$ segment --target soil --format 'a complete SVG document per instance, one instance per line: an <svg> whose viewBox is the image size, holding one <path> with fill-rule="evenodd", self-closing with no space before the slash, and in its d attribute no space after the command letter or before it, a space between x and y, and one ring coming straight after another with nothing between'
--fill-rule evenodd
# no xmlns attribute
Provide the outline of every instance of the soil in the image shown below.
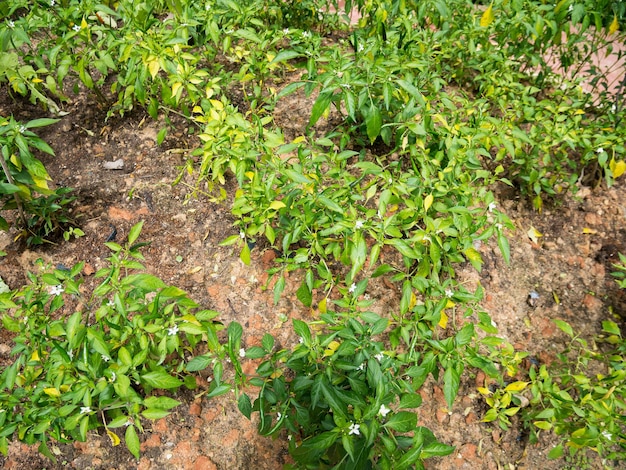
<svg viewBox="0 0 626 470"><path fill-rule="evenodd" d="M17 232L0 233L0 248L8 253L0 261L0 276L12 289L23 285L37 258L69 266L83 259L87 263L84 274L86 286L94 285L93 273L103 266L109 250L103 244L115 227L118 240L124 240L132 224L145 220L141 239L152 243L144 251L147 269L168 283L184 289L201 305L219 311L224 324L234 320L244 325L244 348L258 344L263 334L270 331L284 347L294 343L290 318L310 319L313 313L295 299L300 274L293 272L278 306L273 304L273 293L264 288L274 251L255 247L250 267L242 264L235 249L217 245L234 231L228 201L219 203L202 193L193 199L186 184L172 185L187 153L196 143L185 120L172 118L175 125L162 146L156 146L156 135L164 123L152 121L142 110L106 121L106 110L98 107L94 98L84 92L64 108L70 113L54 125L39 130L39 135L55 149L56 157L41 157L56 185L74 187L77 200L73 210L86 236L72 241L30 249L12 241ZM626 315L626 302L609 273L619 251L626 254L626 185L623 177L612 187L581 187L577 194L537 214L526 201L497 187L498 205L515 222L516 230L510 233L511 263L507 266L492 243L480 247L486 265L480 273L465 265L459 269L460 280L469 285L481 283L487 293L481 306L491 315L504 338L542 363L548 363L566 346L566 338L551 320L564 319L589 340L601 332L601 321ZM259 469L279 469L288 461L286 434L275 440L258 436L255 425L239 413L232 395L209 400L181 391L176 397L183 402L171 415L155 422L143 422L142 455L138 461L121 445L114 448L104 432L91 432L86 443L51 446L59 461L55 465L37 453L36 448L13 441L7 457L0 456L0 467L7 469ZM420 423L430 428L440 441L457 447L451 456L427 460L427 469L563 469L567 462L547 460L547 454L556 442L550 435L542 435L539 444L530 445L517 421L507 433L492 424L479 422L486 408L475 387L485 385L485 376L465 373L454 409L447 410L440 383L428 382L422 389L423 404L418 411ZM393 284L372 280L369 290L376 311L385 315L399 307L400 291ZM288 123L292 131L306 124L310 102L298 102L303 97L294 95L277 109L276 122ZM6 94L0 95L0 114L26 120L47 115L41 109ZM0 330L0 360L7 364L12 338ZM122 170L106 170L102 163L123 159ZM543 235L534 241L527 235L532 226ZM237 182L227 180L226 189L231 197ZM244 368L251 373L256 365L248 360ZM601 465L590 456L589 464L597 469ZM528 301L532 291L539 298Z"/></svg>

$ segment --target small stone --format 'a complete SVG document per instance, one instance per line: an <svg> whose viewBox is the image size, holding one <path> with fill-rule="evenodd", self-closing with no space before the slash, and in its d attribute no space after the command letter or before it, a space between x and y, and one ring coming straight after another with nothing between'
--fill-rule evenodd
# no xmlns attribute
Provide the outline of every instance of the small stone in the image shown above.
<svg viewBox="0 0 626 470"><path fill-rule="evenodd" d="M124 163L123 159L119 159L111 162L104 162L103 164L103 168L109 170L122 170L124 167Z"/></svg>

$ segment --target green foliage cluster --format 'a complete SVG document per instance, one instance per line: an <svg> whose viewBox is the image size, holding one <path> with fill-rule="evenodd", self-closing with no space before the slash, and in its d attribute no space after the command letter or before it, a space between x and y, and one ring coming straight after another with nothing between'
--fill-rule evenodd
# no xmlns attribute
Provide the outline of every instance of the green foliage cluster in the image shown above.
<svg viewBox="0 0 626 470"><path fill-rule="evenodd" d="M588 362L602 359L563 323L557 325L571 336L580 364L564 352L554 371L534 367L528 380L506 384L498 366L513 378L524 355L499 338L489 315L477 307L483 289L469 292L455 281L456 266L466 262L481 270L480 244L494 238L505 260L510 256L505 231L514 227L496 205L490 188L499 181L515 187L540 210L545 202L585 182L611 184L626 171L623 86L613 93L604 73L588 65L591 58L621 40L622 2L532 2L497 0L481 7L467 0L416 0L346 1L344 10L320 0L285 1L173 0L102 2L8 0L0 6L0 81L55 113L81 83L115 114L143 106L154 119L176 112L196 125L201 146L191 152L176 183L194 177L192 190L227 196L223 186L230 174L238 181L232 207L238 232L221 244L239 246L241 260L250 264L253 243L267 243L280 254L270 276L276 302L286 285L286 272L299 270L303 275L297 298L322 314L316 323L293 322L301 344L278 351L270 334L257 347L241 350L243 327L233 322L220 341L214 312L200 309L184 292L144 273L137 239L141 226L132 229L127 246L110 243L110 266L97 274L105 279L87 301L78 290L80 266L32 277L32 285L2 296L3 326L16 333L15 362L0 375L0 451L14 435L47 451L46 439L84 439L89 428L104 425L114 444L120 441L114 429L125 426L126 445L137 456L141 418L165 417L177 400L147 396L153 390L195 386L191 373L211 367L213 379L208 398L235 389L240 410L247 416L259 412L261 434L289 433L291 453L300 468L422 468L425 458L453 451L417 424L418 392L428 376L443 383L445 400L451 408L466 368L481 368L498 383L497 390L482 390L490 409L484 420L508 427L519 412L535 439L541 430L554 430L570 449L591 448L609 458L623 458L623 424L606 416L623 409L622 339L616 325L604 324L617 346L601 379L585 373ZM23 125L10 118L0 128L6 181L0 187L15 207L22 203L42 221L57 220L65 203L29 197L33 190L43 195L47 174L28 148L53 152L28 129L53 122L40 119ZM295 92L311 100L311 114L303 134L288 142L272 120L275 106ZM385 276L402 285L400 308L387 319L368 311L367 278ZM82 298L82 308L63 318L64 291ZM240 357L263 360L254 377L244 376ZM353 6L362 15L357 26L350 29L345 21ZM202 342L209 351L185 362L183 352L195 353ZM234 369L234 384L223 378L226 358ZM254 400L242 388L253 384L262 390ZM582 91L582 79L591 77L592 92ZM287 73L300 72L296 81L284 81ZM156 137L159 144L166 138L167 126ZM338 36L331 46L325 38L331 32ZM616 66L625 64L620 51Z"/></svg>
<svg viewBox="0 0 626 470"><path fill-rule="evenodd" d="M139 223L130 231L127 244L106 243L111 251L107 266L95 273L102 281L89 298L82 293L80 275L85 263L79 263L70 269L51 269L42 265L42 273L30 274L30 284L19 290L0 294L3 327L14 333L13 363L1 372L0 381L0 451L6 454L9 441L14 435L28 444L39 443L41 452L54 459L46 443L52 438L59 442L84 441L90 429L104 426L114 446L121 440L113 429L124 428L125 442L132 453L139 458L139 440L137 432L142 430L141 418L156 419L164 417L180 402L166 395L149 397L154 389L174 390L184 385L192 390L196 386L195 377L186 372L184 358L201 340L215 361L214 372L215 379L208 394L214 396L229 391L222 386L220 372L226 351L216 336L222 325L212 320L218 315L215 311L203 310L182 291L145 272L140 251L144 243L135 243L142 227Z"/></svg>
<svg viewBox="0 0 626 470"><path fill-rule="evenodd" d="M71 189L62 187L51 190L48 185L51 179L42 162L35 157L32 150L37 150L54 156L53 149L30 129L49 125L58 121L54 119L43 118L33 120L23 124L11 117L7 118L0 117L0 143L2 155L0 162L2 173L0 180L0 211L17 210L23 226L22 231L18 236L24 238L28 245L40 244L46 241L56 232L62 232L67 241L72 234L76 237L83 235L81 229L71 226L74 222L69 212L69 205L73 199L69 194ZM0 215L0 230L8 230L9 222Z"/></svg>

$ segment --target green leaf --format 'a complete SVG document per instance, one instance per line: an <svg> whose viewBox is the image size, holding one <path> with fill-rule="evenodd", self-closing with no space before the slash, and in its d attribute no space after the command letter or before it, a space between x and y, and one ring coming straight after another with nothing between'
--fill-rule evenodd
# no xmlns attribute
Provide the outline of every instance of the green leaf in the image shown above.
<svg viewBox="0 0 626 470"><path fill-rule="evenodd" d="M411 394L405 394L401 396L399 404L399 408L412 409L417 408L421 405L422 401L422 396L418 393L413 393Z"/></svg>
<svg viewBox="0 0 626 470"><path fill-rule="evenodd" d="M164 410L169 410L181 404L181 402L172 398L164 396L159 397L151 396L144 400L143 404L147 408L156 408Z"/></svg>
<svg viewBox="0 0 626 470"><path fill-rule="evenodd" d="M409 432L415 429L417 425L417 415L414 413L406 411L402 411L392 415L390 419L382 426L389 428L402 433Z"/></svg>
<svg viewBox="0 0 626 470"><path fill-rule="evenodd" d="M302 338L305 344L311 344L311 333L308 325L303 320L293 319L293 324L294 330L298 336Z"/></svg>
<svg viewBox="0 0 626 470"><path fill-rule="evenodd" d="M129 450L133 456L138 460L140 456L140 444L138 436L134 425L129 425L126 430L125 435L125 439L126 445Z"/></svg>
<svg viewBox="0 0 626 470"><path fill-rule="evenodd" d="M270 352L273 348L275 341L274 337L270 334L269 333L265 333L263 337L261 342L263 347L265 351Z"/></svg>
<svg viewBox="0 0 626 470"><path fill-rule="evenodd" d="M563 446L564 445L560 444L552 448L548 454L548 458L551 459L557 459L563 456L564 452Z"/></svg>
<svg viewBox="0 0 626 470"><path fill-rule="evenodd" d="M251 261L251 251L249 246L248 243L244 243L241 251L239 256L242 262L246 265L250 265Z"/></svg>
<svg viewBox="0 0 626 470"><path fill-rule="evenodd" d="M274 297L273 295L274 304L278 303L280 299L280 297L285 287L285 278L282 274L277 281L274 287L273 291Z"/></svg>
<svg viewBox="0 0 626 470"><path fill-rule="evenodd" d="M498 232L497 240L500 251L506 263L509 264L510 262L510 248L508 240L504 234L500 232L499 234Z"/></svg>
<svg viewBox="0 0 626 470"><path fill-rule="evenodd" d="M382 125L382 115L380 109L372 103L369 108L366 114L365 119L366 126L368 138L372 144L380 134L380 132Z"/></svg>
<svg viewBox="0 0 626 470"><path fill-rule="evenodd" d="M189 372L194 372L206 369L212 362L213 358L207 355L200 355L202 356L197 356L191 359L187 364L185 370Z"/></svg>
<svg viewBox="0 0 626 470"><path fill-rule="evenodd" d="M219 396L227 393L231 390L231 386L228 384L221 384L216 387L210 392L206 395L207 398L211 398Z"/></svg>
<svg viewBox="0 0 626 470"><path fill-rule="evenodd" d="M296 448L291 453L293 457L297 462L304 463L310 463L314 464L336 441L338 437L337 433L332 431L328 431L303 440L302 444Z"/></svg>
<svg viewBox="0 0 626 470"><path fill-rule="evenodd" d="M282 62L293 59L300 56L301 54L293 50L283 50L278 53L270 63L275 63Z"/></svg>
<svg viewBox="0 0 626 470"><path fill-rule="evenodd" d="M60 121L58 120L60 119L44 118L38 118L40 119L36 119L32 120L25 124L26 129L41 127L50 125Z"/></svg>
<svg viewBox="0 0 626 470"><path fill-rule="evenodd" d="M558 319L554 319L553 321L560 330L566 333L569 337L574 337L574 333L571 326L566 322Z"/></svg>
<svg viewBox="0 0 626 470"><path fill-rule="evenodd" d="M324 112L328 109L332 99L333 92L328 90L320 92L312 108L309 124L309 126L315 125Z"/></svg>
<svg viewBox="0 0 626 470"><path fill-rule="evenodd" d="M132 274L127 276L123 278L121 282L122 286L131 286L142 290L148 292L155 292L160 289L165 287L166 285L161 279L156 276L148 274L143 273L141 274Z"/></svg>
<svg viewBox="0 0 626 470"><path fill-rule="evenodd" d="M87 337L92 348L97 352L106 357L110 357L110 353L107 345L103 338L101 331L96 330L93 328L87 328Z"/></svg>
<svg viewBox="0 0 626 470"><path fill-rule="evenodd" d="M156 408L150 408L143 410L141 413L144 418L154 420L161 419L170 414L170 411L165 410Z"/></svg>
<svg viewBox="0 0 626 470"><path fill-rule="evenodd" d="M245 351L246 353L246 358L251 359L258 359L265 356L266 355L266 351L262 347L256 346L252 346Z"/></svg>
<svg viewBox="0 0 626 470"><path fill-rule="evenodd" d="M451 454L455 450L455 446L450 446L440 442L434 441L436 442L432 442L425 447L424 447L420 456L423 460L431 457L440 456L446 456Z"/></svg>
<svg viewBox="0 0 626 470"><path fill-rule="evenodd" d="M303 281L300 286L296 292L297 297L303 305L307 307L311 307L312 303L312 293L305 281Z"/></svg>
<svg viewBox="0 0 626 470"><path fill-rule="evenodd" d="M16 193L20 191L19 187L15 185L7 183L0 183L0 194L7 194L7 195Z"/></svg>
<svg viewBox="0 0 626 470"><path fill-rule="evenodd" d="M331 210L340 214L344 214L345 211L335 202L327 197L322 195L318 195L318 200L325 206Z"/></svg>
<svg viewBox="0 0 626 470"><path fill-rule="evenodd" d="M244 393L243 393L239 396L238 401L238 407L241 413L249 419L251 418L252 408L252 404L250 399L248 395Z"/></svg>
<svg viewBox="0 0 626 470"><path fill-rule="evenodd" d="M176 378L170 375L166 372L161 370L151 372L147 373L141 376L142 381L143 381L152 387L162 389L174 389L179 387L184 383Z"/></svg>
<svg viewBox="0 0 626 470"><path fill-rule="evenodd" d="M444 376L444 397L446 401L449 408L452 409L453 403L456 397L459 388L460 380L460 375L453 366L449 366L445 371Z"/></svg>

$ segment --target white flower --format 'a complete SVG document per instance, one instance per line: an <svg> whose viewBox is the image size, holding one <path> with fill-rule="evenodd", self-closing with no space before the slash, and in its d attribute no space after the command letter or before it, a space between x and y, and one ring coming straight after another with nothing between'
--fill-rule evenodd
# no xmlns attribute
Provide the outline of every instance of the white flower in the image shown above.
<svg viewBox="0 0 626 470"><path fill-rule="evenodd" d="M50 295L54 295L55 296L59 295L64 292L64 289L62 285L58 285L56 286L52 286L48 288L48 291Z"/></svg>
<svg viewBox="0 0 626 470"><path fill-rule="evenodd" d="M613 437L612 434L607 431L603 431L602 434L606 439L610 441Z"/></svg>
<svg viewBox="0 0 626 470"><path fill-rule="evenodd" d="M391 410L388 408L383 404L380 407L378 414L382 417L385 418L386 416Z"/></svg>
<svg viewBox="0 0 626 470"><path fill-rule="evenodd" d="M351 85L346 83L342 83L341 85L340 83L340 86L346 89L351 89Z"/></svg>
<svg viewBox="0 0 626 470"><path fill-rule="evenodd" d="M311 37L311 33L309 31L305 31L302 33L302 37L305 38L309 38Z"/></svg>
<svg viewBox="0 0 626 470"><path fill-rule="evenodd" d="M84 414L89 413L92 411L90 407L88 406L84 406L80 408L80 414Z"/></svg>
<svg viewBox="0 0 626 470"><path fill-rule="evenodd" d="M74 354L72 350L69 350L67 353L71 361L72 359L73 361L74 355Z"/></svg>
<svg viewBox="0 0 626 470"><path fill-rule="evenodd" d="M445 291L445 295L447 298L451 298L453 295L453 291L449 289L446 289Z"/></svg>
<svg viewBox="0 0 626 470"><path fill-rule="evenodd" d="M51 7L55 6L55 0L50 0L50 5Z"/></svg>
<svg viewBox="0 0 626 470"><path fill-rule="evenodd" d="M351 423L349 429L349 435L353 435L352 434L359 436L357 435L360 435L360 426L359 424Z"/></svg>
<svg viewBox="0 0 626 470"><path fill-rule="evenodd" d="M491 202L488 206L488 211L491 212L497 207L496 203L495 202Z"/></svg>
<svg viewBox="0 0 626 470"><path fill-rule="evenodd" d="M568 8L568 11L571 12L572 12L574 8L573 4L570 4Z"/></svg>
<svg viewBox="0 0 626 470"><path fill-rule="evenodd" d="M109 381L114 382L115 382L116 378L116 374L115 372L111 372L111 380Z"/></svg>
<svg viewBox="0 0 626 470"><path fill-rule="evenodd" d="M287 437L288 441L291 441L292 440L292 436L290 433Z"/></svg>
<svg viewBox="0 0 626 470"><path fill-rule="evenodd" d="M301 337L300 336L298 340L300 344L303 344L304 343L304 339Z"/></svg>
<svg viewBox="0 0 626 470"><path fill-rule="evenodd" d="M374 357L380 362L384 358L384 354L381 352L379 353L377 353Z"/></svg>
<svg viewBox="0 0 626 470"><path fill-rule="evenodd" d="M351 283L353 284L351 285L348 292L350 293L354 293L355 292L357 287L355 283Z"/></svg>
<svg viewBox="0 0 626 470"><path fill-rule="evenodd" d="M360 220L357 220L355 224L355 229L358 230L364 227L364 222Z"/></svg>
<svg viewBox="0 0 626 470"><path fill-rule="evenodd" d="M26 127L23 125L22 124L19 128L19 133L23 134L26 130Z"/></svg>
<svg viewBox="0 0 626 470"><path fill-rule="evenodd" d="M244 358L246 354L244 348L240 348L239 352L239 356L242 358Z"/></svg>
<svg viewBox="0 0 626 470"><path fill-rule="evenodd" d="M7 22L7 26L10 28L14 28L15 24L14 21L10 20Z"/></svg>
<svg viewBox="0 0 626 470"><path fill-rule="evenodd" d="M366 363L364 362L360 364L357 368L357 370L359 370L363 371L365 369Z"/></svg>
<svg viewBox="0 0 626 470"><path fill-rule="evenodd" d="M110 308L114 307L115 304L114 303L112 300L108 300L107 305L107 307L111 307Z"/></svg>
<svg viewBox="0 0 626 470"><path fill-rule="evenodd" d="M241 239L245 239L245 233L244 231L240 231L240 235L239 233Z"/></svg>
<svg viewBox="0 0 626 470"><path fill-rule="evenodd" d="M364 49L364 48L363 44L359 44L358 47L358 52L362 52Z"/></svg>
<svg viewBox="0 0 626 470"><path fill-rule="evenodd" d="M101 355L103 361L108 362L110 361L110 357L109 357L105 355Z"/></svg>
<svg viewBox="0 0 626 470"><path fill-rule="evenodd" d="M604 151L605 150L601 147L600 147L595 151L599 154L603 153Z"/></svg>
<svg viewBox="0 0 626 470"><path fill-rule="evenodd" d="M617 112L617 108L616 104L612 104L611 108L610 109L611 113L615 113Z"/></svg>
<svg viewBox="0 0 626 470"><path fill-rule="evenodd" d="M73 29L73 31L77 32L81 30L81 29L80 25L74 25L72 29Z"/></svg>
<svg viewBox="0 0 626 470"><path fill-rule="evenodd" d="M208 11L211 9L211 6L208 2L205 6L205 10Z"/></svg>
<svg viewBox="0 0 626 470"><path fill-rule="evenodd" d="M176 335L179 330L178 325L176 324L173 326L168 328L168 334L169 336L173 336Z"/></svg>
<svg viewBox="0 0 626 470"><path fill-rule="evenodd" d="M282 414L281 412L277 412L277 420L280 420L282 418Z"/></svg>
<svg viewBox="0 0 626 470"><path fill-rule="evenodd" d="M290 32L289 28L285 28L284 30L283 28L283 34L285 35L289 35L290 33Z"/></svg>

